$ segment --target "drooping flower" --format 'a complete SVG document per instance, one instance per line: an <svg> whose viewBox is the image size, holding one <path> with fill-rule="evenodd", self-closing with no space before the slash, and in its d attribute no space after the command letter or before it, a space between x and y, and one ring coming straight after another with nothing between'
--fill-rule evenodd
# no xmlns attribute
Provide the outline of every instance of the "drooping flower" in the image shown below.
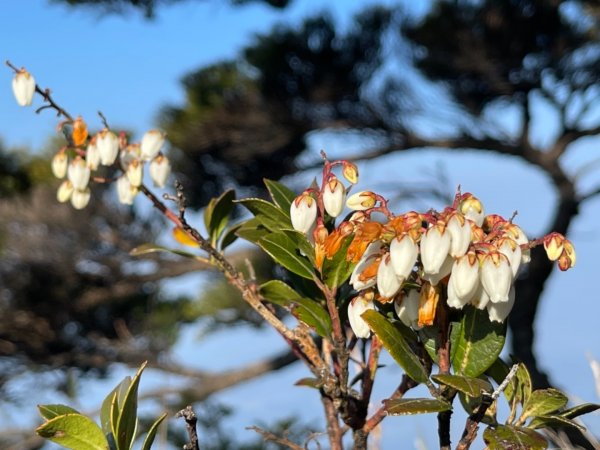
<svg viewBox="0 0 600 450"><path fill-rule="evenodd" d="M449 253L452 257L457 258L464 255L467 251L471 242L471 227L469 223L461 213L454 213L447 222L446 230L450 233L451 239L451 244Z"/></svg>
<svg viewBox="0 0 600 450"><path fill-rule="evenodd" d="M166 134L159 130L154 129L147 132L144 135L141 142L141 158L147 161L151 160L157 156L160 150L164 143Z"/></svg>
<svg viewBox="0 0 600 450"><path fill-rule="evenodd" d="M425 273L432 274L438 274L449 253L451 242L451 235L446 230L444 223L440 221L435 225L430 227L422 236L420 245L421 255L421 259Z"/></svg>
<svg viewBox="0 0 600 450"><path fill-rule="evenodd" d="M168 158L161 154L159 154L151 161L149 168L149 173L152 180L155 186L160 188L164 187L169 176L171 172L171 166Z"/></svg>
<svg viewBox="0 0 600 450"><path fill-rule="evenodd" d="M56 178L60 179L64 178L67 172L68 164L68 157L63 148L55 154L52 160L51 165L51 169L53 174Z"/></svg>
<svg viewBox="0 0 600 450"><path fill-rule="evenodd" d="M397 276L405 280L410 276L418 256L418 247L411 237L407 233L393 238L390 244L390 251L391 263Z"/></svg>
<svg viewBox="0 0 600 450"><path fill-rule="evenodd" d="M103 165L108 166L112 165L115 161L117 157L119 150L119 140L117 136L111 131L105 128L97 134L96 145L98 149L100 156L100 163Z"/></svg>
<svg viewBox="0 0 600 450"><path fill-rule="evenodd" d="M36 85L34 77L26 70L22 67L12 80L12 87L13 93L17 102L20 106L30 106L32 103Z"/></svg>
<svg viewBox="0 0 600 450"><path fill-rule="evenodd" d="M507 302L501 302L497 303L491 302L487 303L487 308L488 314L490 321L494 321L502 323L508 316L514 305L515 299L515 290L514 285L510 290Z"/></svg>
<svg viewBox="0 0 600 450"><path fill-rule="evenodd" d="M530 249L525 247L529 242L528 238L521 228L517 225L512 223L508 223L502 228L508 236L515 240L520 247L521 245L521 264L528 264L531 259L530 253Z"/></svg>
<svg viewBox="0 0 600 450"><path fill-rule="evenodd" d="M425 282L421 288L419 301L418 324L420 327L432 325L434 321L438 303L440 296L440 287L431 285L429 282Z"/></svg>
<svg viewBox="0 0 600 450"><path fill-rule="evenodd" d="M85 161L80 156L76 156L73 160L68 167L68 178L71 182L75 190L84 191L88 184L90 178L91 172Z"/></svg>
<svg viewBox="0 0 600 450"><path fill-rule="evenodd" d="M522 252L520 247L514 239L507 237L501 237L495 243L498 250L508 258L513 275L513 279L516 277L522 260Z"/></svg>
<svg viewBox="0 0 600 450"><path fill-rule="evenodd" d="M403 293L396 298L394 305L397 316L405 325L411 327L416 330L423 328L419 324L419 308L420 296L419 291L415 289L411 289L407 294Z"/></svg>
<svg viewBox="0 0 600 450"><path fill-rule="evenodd" d="M355 185L358 181L358 169L356 165L347 161L343 161L342 166L343 164L342 173L343 175L346 180Z"/></svg>
<svg viewBox="0 0 600 450"><path fill-rule="evenodd" d="M461 200L459 204L459 211L465 215L465 217L473 221L477 226L481 227L485 216L485 213L482 202L470 193L467 193L463 195Z"/></svg>
<svg viewBox="0 0 600 450"><path fill-rule="evenodd" d="M551 233L545 237L543 241L543 245L549 260L554 261L558 260L563 252L564 248L564 243L565 237L557 233Z"/></svg>
<svg viewBox="0 0 600 450"><path fill-rule="evenodd" d="M70 198L72 194L74 189L72 183L68 180L64 180L59 187L58 191L57 192L57 199L60 203L64 203L68 201Z"/></svg>
<svg viewBox="0 0 600 450"><path fill-rule="evenodd" d="M377 271L377 289L382 298L392 298L398 291L402 285L404 279L397 276L391 263L391 259L389 254L385 254L382 258Z"/></svg>
<svg viewBox="0 0 600 450"><path fill-rule="evenodd" d="M460 309L472 300L480 284L479 269L479 261L474 251L471 251L454 261L448 285L448 297L447 302L449 306Z"/></svg>
<svg viewBox="0 0 600 450"><path fill-rule="evenodd" d="M130 183L133 187L137 187L141 186L143 177L143 164L139 159L134 159L128 164L126 172L127 177Z"/></svg>
<svg viewBox="0 0 600 450"><path fill-rule="evenodd" d="M138 191L136 187L132 186L127 176L123 175L118 178L116 184L118 197L120 203L127 205L131 205Z"/></svg>
<svg viewBox="0 0 600 450"><path fill-rule="evenodd" d="M346 206L350 209L357 211L364 211L370 209L374 207L376 203L376 194L370 191L363 191L355 193L346 200Z"/></svg>
<svg viewBox="0 0 600 450"><path fill-rule="evenodd" d="M492 250L483 257L481 268L481 282L484 289L489 296L491 302L507 302L509 299L509 292L512 285L513 275L508 258L503 254L498 251Z"/></svg>
<svg viewBox="0 0 600 450"><path fill-rule="evenodd" d="M86 207L90 201L91 193L89 187L85 187L87 188L81 190L77 189L73 190L70 198L72 206L76 209L80 210Z"/></svg>
<svg viewBox="0 0 600 450"><path fill-rule="evenodd" d="M348 318L352 329L355 335L359 338L368 338L371 332L370 328L361 316L366 310L374 310L375 306L370 296L359 295L350 302L348 306Z"/></svg>
<svg viewBox="0 0 600 450"><path fill-rule="evenodd" d="M454 261L454 257L447 255L438 272L434 274L429 273L424 271L422 278L430 282L433 286L437 286L439 282L451 274L452 269Z"/></svg>
<svg viewBox="0 0 600 450"><path fill-rule="evenodd" d="M345 192L344 185L333 175L325 185L323 191L323 202L325 210L329 216L336 217L340 215L344 208Z"/></svg>
<svg viewBox="0 0 600 450"><path fill-rule="evenodd" d="M90 141L87 147L86 152L86 162L88 166L92 171L97 170L100 163L100 153L96 144L96 135Z"/></svg>
<svg viewBox="0 0 600 450"><path fill-rule="evenodd" d="M317 216L317 205L315 199L305 192L299 196L290 204L290 214L292 225L294 229L303 233L308 233L314 224Z"/></svg>

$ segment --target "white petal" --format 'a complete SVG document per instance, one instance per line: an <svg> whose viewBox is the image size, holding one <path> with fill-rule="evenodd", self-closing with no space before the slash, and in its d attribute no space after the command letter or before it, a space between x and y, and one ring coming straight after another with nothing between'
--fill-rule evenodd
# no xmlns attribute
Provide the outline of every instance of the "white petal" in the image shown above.
<svg viewBox="0 0 600 450"><path fill-rule="evenodd" d="M379 293L382 297L389 298L393 297L397 293L401 286L404 279L397 276L392 266L390 258L387 254L382 259L377 272L377 286Z"/></svg>
<svg viewBox="0 0 600 450"><path fill-rule="evenodd" d="M454 261L454 257L447 255L438 272L434 274L431 274L426 272L423 274L423 278L430 282L431 286L436 286L439 282L451 273Z"/></svg>
<svg viewBox="0 0 600 450"><path fill-rule="evenodd" d="M142 139L141 144L141 151L140 155L143 160L151 160L157 156L165 140L165 134L159 130L152 130L145 133Z"/></svg>
<svg viewBox="0 0 600 450"><path fill-rule="evenodd" d="M293 201L290 207L290 214L292 226L294 229L303 233L307 234L315 222L317 214L317 205L315 200L307 194L302 194Z"/></svg>
<svg viewBox="0 0 600 450"><path fill-rule="evenodd" d="M420 297L419 293L416 289L411 289L408 294L404 295L394 303L395 310L398 317L406 326L411 326L412 328L417 330L421 328L418 324L418 313Z"/></svg>
<svg viewBox="0 0 600 450"><path fill-rule="evenodd" d="M432 274L437 274L445 261L450 249L451 241L450 233L444 232L442 234L437 226L431 226L422 237L420 245L421 255L421 260L425 273Z"/></svg>
<svg viewBox="0 0 600 450"><path fill-rule="evenodd" d="M349 303L348 310L348 318L352 329L355 335L359 338L368 338L371 332L369 327L366 322L362 319L361 314L370 309L374 310L375 307L372 301L369 301L360 296L355 298Z"/></svg>
<svg viewBox="0 0 600 450"><path fill-rule="evenodd" d="M455 215L450 218L446 229L450 234L451 238L450 255L456 258L461 256L466 253L471 242L471 227L468 220L464 220L462 225L459 218Z"/></svg>
<svg viewBox="0 0 600 450"><path fill-rule="evenodd" d="M502 322L506 319L513 307L515 300L515 290L513 286L510 291L508 301L504 302L496 303L491 302L487 304L487 308L490 321Z"/></svg>
<svg viewBox="0 0 600 450"><path fill-rule="evenodd" d="M509 299L509 293L513 279L513 274L507 257L500 253L490 254L485 256L481 269L481 282L484 289L490 298L491 302L507 302Z"/></svg>
<svg viewBox="0 0 600 450"><path fill-rule="evenodd" d="M74 208L79 210L85 208L89 202L91 195L90 189L86 187L84 190L75 189L72 193L71 198L70 196L71 203Z"/></svg>
<svg viewBox="0 0 600 450"><path fill-rule="evenodd" d="M393 239L390 245L390 254L392 266L397 276L407 279L412 272L418 256L418 247L410 236L406 235L402 235Z"/></svg>
<svg viewBox="0 0 600 450"><path fill-rule="evenodd" d="M31 106L35 90L35 80L33 76L25 70L23 69L15 75L12 81L12 85L13 93L17 102L21 106Z"/></svg>

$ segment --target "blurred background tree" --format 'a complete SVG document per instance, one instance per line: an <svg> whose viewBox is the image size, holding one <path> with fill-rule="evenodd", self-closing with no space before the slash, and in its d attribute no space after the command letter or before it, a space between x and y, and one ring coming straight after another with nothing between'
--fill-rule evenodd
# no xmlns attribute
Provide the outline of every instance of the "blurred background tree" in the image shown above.
<svg viewBox="0 0 600 450"><path fill-rule="evenodd" d="M511 156L546 174L556 189L556 199L548 202L554 213L547 229L567 234L583 203L597 195L599 190L582 191L563 163L574 142L600 133L600 121L594 106L599 93L600 55L598 41L599 6L591 0L440 0L432 3L428 14L415 20L400 7L372 7L360 13L344 31L328 16L308 17L300 26L278 25L268 34L256 36L236 59L202 67L183 77L184 104L164 106L159 123L168 133L177 177L183 181L192 207L200 208L225 188L232 187L259 194L263 178L282 177L311 167L301 160L309 134L325 130L350 138L358 133L370 139L354 160L372 160L395 152L431 148L447 149L449 155L462 150L477 150ZM127 254L133 246L154 240L163 223L101 201L75 220L70 208L56 204L46 176L33 175L38 160L19 160L4 150L0 162L1 294L0 354L6 357L0 368L3 380L23 367L59 367L104 372L113 361L134 365L145 359L162 369L186 374L186 369L165 363L160 357L176 340L181 324L211 315L213 322L257 321L239 301L233 300L216 309L210 307L214 291L199 298L171 298L160 290L160 279L204 268L198 264L166 258L134 259ZM533 350L536 311L553 266L534 250L530 266L517 282L517 302L510 319L512 355L528 364L536 388L550 386L548 376L539 369ZM108 13L137 9L150 17L175 0L53 0ZM531 129L542 122L542 107L556 118L544 144L532 140ZM294 361L290 355L274 355L253 376ZM511 129L501 118L508 109L519 124ZM210 394L187 390L183 400L201 399ZM289 1L262 0L273 7L284 8ZM235 298L218 285L219 297ZM231 383L244 379L242 367ZM434 90L436 99L422 93ZM191 376L213 376L189 371ZM264 274L272 269L257 265Z"/></svg>

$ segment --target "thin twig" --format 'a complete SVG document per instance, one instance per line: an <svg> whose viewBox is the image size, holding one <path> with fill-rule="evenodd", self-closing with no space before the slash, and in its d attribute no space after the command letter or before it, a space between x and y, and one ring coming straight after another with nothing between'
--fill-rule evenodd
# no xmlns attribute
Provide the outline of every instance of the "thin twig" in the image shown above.
<svg viewBox="0 0 600 450"><path fill-rule="evenodd" d="M187 407L181 410L177 413L175 417L178 418L183 417L186 423L186 427L190 441L190 442L184 445L183 448L185 450L200 450L197 432L196 426L197 422L197 417L191 406L187 406Z"/></svg>
<svg viewBox="0 0 600 450"><path fill-rule="evenodd" d="M293 450L305 450L303 447L295 443L284 437L278 436L270 432L260 428L256 426L252 426L245 429L256 431L258 433L262 436L264 440L274 442L278 444L284 445L289 448Z"/></svg>

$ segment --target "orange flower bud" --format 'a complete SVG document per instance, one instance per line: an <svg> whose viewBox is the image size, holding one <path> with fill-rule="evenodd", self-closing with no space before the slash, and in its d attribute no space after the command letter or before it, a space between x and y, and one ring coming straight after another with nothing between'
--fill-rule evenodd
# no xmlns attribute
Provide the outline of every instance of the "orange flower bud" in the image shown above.
<svg viewBox="0 0 600 450"><path fill-rule="evenodd" d="M88 132L87 125L80 115L73 123L72 139L75 146L80 146L85 143L88 136Z"/></svg>
<svg viewBox="0 0 600 450"><path fill-rule="evenodd" d="M421 289L419 301L419 307L418 324L420 327L432 325L434 322L437 306L440 295L440 287L436 286L432 286L429 282L425 282Z"/></svg>

